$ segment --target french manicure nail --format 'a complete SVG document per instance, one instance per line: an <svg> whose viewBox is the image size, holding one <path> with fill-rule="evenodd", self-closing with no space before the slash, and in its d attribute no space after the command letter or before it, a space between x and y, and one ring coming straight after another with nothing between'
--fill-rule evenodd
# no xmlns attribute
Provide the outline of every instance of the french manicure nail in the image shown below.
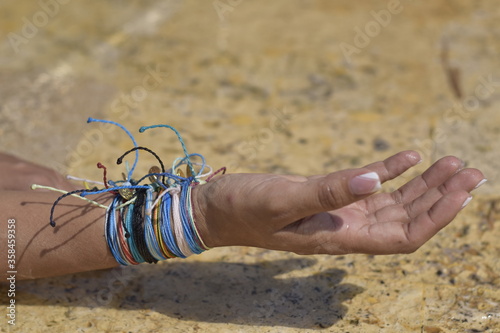
<svg viewBox="0 0 500 333"><path fill-rule="evenodd" d="M469 203L472 199L474 197L470 196L463 202L463 203L461 207L461 209L465 208Z"/></svg>
<svg viewBox="0 0 500 333"><path fill-rule="evenodd" d="M350 182L350 188L352 193L356 195L362 195L371 193L375 192L381 188L381 184L379 176L376 172L370 172L354 177Z"/></svg>
<svg viewBox="0 0 500 333"><path fill-rule="evenodd" d="M487 180L486 178L482 179L474 188L475 189L479 188L481 186L488 181Z"/></svg>

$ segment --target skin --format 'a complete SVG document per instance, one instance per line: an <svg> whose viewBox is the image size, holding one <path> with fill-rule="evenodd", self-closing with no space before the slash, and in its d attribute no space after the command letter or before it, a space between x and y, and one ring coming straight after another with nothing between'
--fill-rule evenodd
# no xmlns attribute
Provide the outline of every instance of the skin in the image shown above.
<svg viewBox="0 0 500 333"><path fill-rule="evenodd" d="M440 159L423 173L391 193L377 193L353 194L353 180L356 176L376 171L382 183L395 178L421 161L419 155L413 151L404 151L363 168L343 170L325 175L307 177L291 175L257 174L230 174L216 177L206 184L193 187L193 207L196 224L203 239L209 247L232 246L249 246L307 254L344 254L349 253L390 254L414 252L440 230L452 221L470 197L470 193L485 178L478 169L464 168L461 160L451 156ZM104 210L89 205L81 200L68 198L57 207L55 216L58 226L54 229L48 225L50 208L59 194L29 190L32 182L72 190L75 186L53 171L0 153L0 253L6 253L6 220L16 218L16 266L18 279L36 278L108 268L118 266L107 247L104 237ZM111 200L111 195L103 195L96 200L106 204ZM0 272L7 272L6 259L0 262ZM368 190L375 185L375 181L366 181L363 186Z"/></svg>

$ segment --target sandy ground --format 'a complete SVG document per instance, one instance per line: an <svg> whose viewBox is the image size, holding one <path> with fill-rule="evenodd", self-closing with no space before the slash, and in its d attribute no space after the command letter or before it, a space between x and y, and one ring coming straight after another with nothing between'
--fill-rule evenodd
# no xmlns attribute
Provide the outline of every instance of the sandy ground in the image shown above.
<svg viewBox="0 0 500 333"><path fill-rule="evenodd" d="M0 139L2 149L73 175L97 179L102 175L94 166L98 160L109 166L131 143L121 131L103 131L99 126L85 124L89 115L118 121L134 131L143 125L165 123L179 128L191 152L201 152L213 167L227 166L231 171L316 174L363 165L404 149L418 149L425 162L400 180L383 186L388 192L446 154L461 156L468 165L482 169L489 180L455 222L414 254L378 257L362 255L308 257L250 248L220 248L186 260L18 283L16 327L9 326L2 314L0 332L260 332L474 332L500 331L499 193L500 143L500 26L500 9L495 1L373 1L367 2L314 0L272 1L257 0L89 2L63 1L36 2L0 2ZM170 160L183 154L174 134L159 131L136 135L137 140ZM137 172L144 173L152 162L145 157ZM122 169L115 168L110 177L119 179ZM3 305L9 300L2 288L0 299Z"/></svg>

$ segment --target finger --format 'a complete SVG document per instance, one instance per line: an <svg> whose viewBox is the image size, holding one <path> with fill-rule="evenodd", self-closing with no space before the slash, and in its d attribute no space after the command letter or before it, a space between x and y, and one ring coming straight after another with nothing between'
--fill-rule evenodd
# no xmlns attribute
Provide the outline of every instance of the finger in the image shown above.
<svg viewBox="0 0 500 333"><path fill-rule="evenodd" d="M406 151L403 151L391 156L383 161L375 162L362 167L378 173L382 183L395 178L410 168L418 164L422 161L420 156L417 152L410 150ZM312 180L319 179L324 177L324 175L307 176L306 180ZM304 177L300 176L290 176L293 177L301 177L304 181Z"/></svg>
<svg viewBox="0 0 500 333"><path fill-rule="evenodd" d="M464 162L453 156L446 156L436 162L423 173L421 175L416 177L393 193L392 195L395 201L401 203L409 202L424 193L431 188L439 186L463 168Z"/></svg>
<svg viewBox="0 0 500 333"><path fill-rule="evenodd" d="M366 206L367 212L375 212L387 206L397 204L402 204L410 202L420 196L431 188L439 186L463 167L463 162L458 158L451 156L447 156L437 161L423 173L410 181L392 193L385 195L380 195L369 198L366 201Z"/></svg>
<svg viewBox="0 0 500 333"><path fill-rule="evenodd" d="M447 194L456 191L464 190L469 192L478 187L478 185L483 183L485 178L481 171L474 169L463 169L451 177L442 184L427 191L419 197L408 203L386 206L378 210L368 218L374 222L383 221L395 221L408 222L423 212L427 210L442 197Z"/></svg>
<svg viewBox="0 0 500 333"><path fill-rule="evenodd" d="M477 187L480 182L484 179L484 175L478 169L463 169L453 176L440 186L433 188L409 203L404 205L405 210L410 219L417 217L418 215L427 210L442 197L449 193L456 191L463 191L470 192Z"/></svg>
<svg viewBox="0 0 500 333"><path fill-rule="evenodd" d="M422 213L414 219L409 224L405 224L407 227L407 237L409 241L406 250L410 252L413 252L421 246L437 233L440 230L450 223L456 216L460 210L464 208L470 201L472 197L468 192L463 190L461 191L455 191L444 196L433 205L429 210Z"/></svg>
<svg viewBox="0 0 500 333"><path fill-rule="evenodd" d="M290 185L290 190L285 193L280 192L281 197L285 195L287 196L286 200L288 207L293 207L288 209L297 219L320 212L337 209L364 198L380 189L381 182L397 177L402 173L419 162L421 157L415 152L407 151L402 152L390 157L382 162L370 164L366 168L345 170L333 173L320 177L311 178L303 182L295 182Z"/></svg>
<svg viewBox="0 0 500 333"><path fill-rule="evenodd" d="M422 161L420 156L417 152L410 150L400 152L388 158L383 161L373 163L366 166L364 168L371 170L377 173L380 178L382 183L393 179L397 177L406 171L410 168L418 164Z"/></svg>
<svg viewBox="0 0 500 333"><path fill-rule="evenodd" d="M409 223L396 222L392 222L371 224L367 226L367 230L362 237L364 239L357 242L358 246L354 247L354 251L363 253L382 254L409 253L414 252L432 237L440 230L452 221L460 210L467 204L471 197L469 193L465 191L455 191L444 196L435 203L429 210L422 213Z"/></svg>

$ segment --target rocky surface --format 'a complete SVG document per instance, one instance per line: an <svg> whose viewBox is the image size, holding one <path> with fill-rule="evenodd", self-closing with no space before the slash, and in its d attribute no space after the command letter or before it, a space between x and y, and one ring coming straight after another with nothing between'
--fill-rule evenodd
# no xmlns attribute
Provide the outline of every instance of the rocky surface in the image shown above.
<svg viewBox="0 0 500 333"><path fill-rule="evenodd" d="M0 2L0 136L3 150L77 176L100 178L95 162L113 165L116 158L131 146L128 138L119 132L84 123L88 116L112 119L135 131L139 126L166 122L180 130L190 151L202 153L213 167L227 166L231 171L315 174L364 165L406 148L420 151L425 161L398 181L384 185L384 190L391 190L446 154L460 155L468 165L483 169L489 180L455 221L414 254L377 257L362 255L308 257L250 248L219 248L186 260L19 283L17 327L0 326L0 332L187 332L433 332L494 332L500 330L499 194L498 171L500 167L500 51L499 8L494 1L374 1L366 2L314 0L274 1L147 1L125 2ZM140 143L153 149L169 161L183 153L173 134L160 131L135 135ZM152 163L145 155L137 173L145 173ZM118 179L122 170L116 167L109 177Z"/></svg>

